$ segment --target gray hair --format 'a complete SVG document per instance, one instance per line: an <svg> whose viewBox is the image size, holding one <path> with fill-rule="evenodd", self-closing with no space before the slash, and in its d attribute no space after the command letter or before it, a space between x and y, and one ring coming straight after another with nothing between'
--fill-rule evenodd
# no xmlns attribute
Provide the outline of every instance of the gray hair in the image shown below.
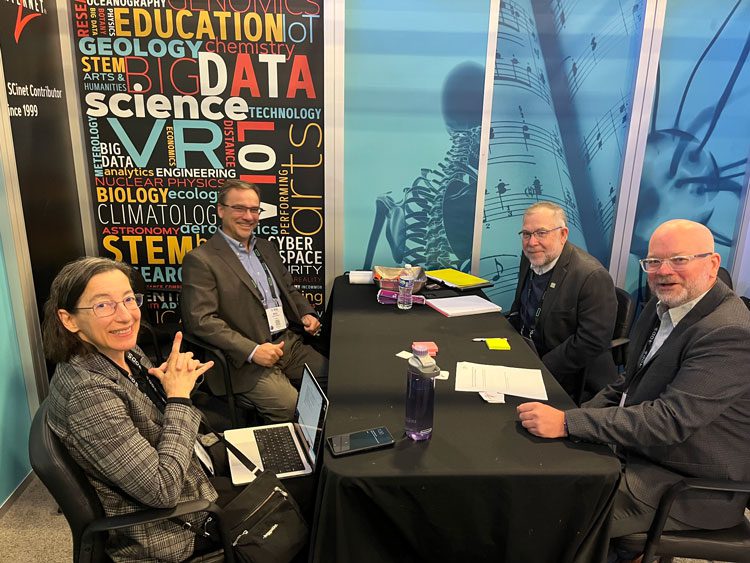
<svg viewBox="0 0 750 563"><path fill-rule="evenodd" d="M552 211L556 219L560 221L564 227L568 227L567 216L564 209L560 206L552 202L546 201L540 201L533 204L526 209L524 213L524 216L528 214L542 209Z"/></svg>

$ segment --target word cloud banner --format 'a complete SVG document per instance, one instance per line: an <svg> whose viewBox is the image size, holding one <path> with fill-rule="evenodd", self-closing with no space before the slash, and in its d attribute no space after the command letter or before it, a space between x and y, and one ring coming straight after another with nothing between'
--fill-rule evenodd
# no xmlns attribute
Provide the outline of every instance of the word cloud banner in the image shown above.
<svg viewBox="0 0 750 563"><path fill-rule="evenodd" d="M83 122L100 254L137 266L147 283L147 305L156 323L178 320L182 261L185 254L212 236L221 225L216 212L217 191L226 180L236 178L257 184L261 188L263 213L255 233L276 242L298 288L320 309L324 303L323 2L316 0L76 0L72 12Z"/></svg>

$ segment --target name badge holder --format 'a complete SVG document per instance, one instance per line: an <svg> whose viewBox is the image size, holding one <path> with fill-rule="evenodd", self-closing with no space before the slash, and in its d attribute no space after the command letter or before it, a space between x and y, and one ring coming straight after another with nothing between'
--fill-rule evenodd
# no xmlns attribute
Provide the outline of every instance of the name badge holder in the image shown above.
<svg viewBox="0 0 750 563"><path fill-rule="evenodd" d="M283 312L283 308L280 304L280 300L276 293L273 279L266 264L256 247L253 250L261 265L267 278L268 286L275 305L274 307L265 307L265 297L262 290L258 286L254 279L252 281L263 297L263 302L265 309L269 329L272 335L287 329L288 323Z"/></svg>
<svg viewBox="0 0 750 563"><path fill-rule="evenodd" d="M269 328L272 335L287 328L287 323L281 306L277 306L265 310Z"/></svg>

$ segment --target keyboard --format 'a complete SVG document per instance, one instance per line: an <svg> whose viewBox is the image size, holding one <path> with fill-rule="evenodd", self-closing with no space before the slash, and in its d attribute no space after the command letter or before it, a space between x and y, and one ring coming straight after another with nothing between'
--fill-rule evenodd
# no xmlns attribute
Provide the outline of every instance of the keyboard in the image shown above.
<svg viewBox="0 0 750 563"><path fill-rule="evenodd" d="M265 470L278 474L304 470L304 466L299 457L299 454L288 427L279 427L259 429L254 430L254 434L262 462Z"/></svg>

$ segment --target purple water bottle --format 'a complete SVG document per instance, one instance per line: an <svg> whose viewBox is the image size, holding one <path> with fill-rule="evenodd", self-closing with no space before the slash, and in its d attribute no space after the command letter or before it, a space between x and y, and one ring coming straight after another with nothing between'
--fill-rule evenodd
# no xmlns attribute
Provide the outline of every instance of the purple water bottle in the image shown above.
<svg viewBox="0 0 750 563"><path fill-rule="evenodd" d="M433 423L435 384L435 377L441 373L433 358L429 355L426 347L416 344L412 349L412 358L408 360L407 377L405 432L412 440L419 441L429 439L432 433Z"/></svg>

